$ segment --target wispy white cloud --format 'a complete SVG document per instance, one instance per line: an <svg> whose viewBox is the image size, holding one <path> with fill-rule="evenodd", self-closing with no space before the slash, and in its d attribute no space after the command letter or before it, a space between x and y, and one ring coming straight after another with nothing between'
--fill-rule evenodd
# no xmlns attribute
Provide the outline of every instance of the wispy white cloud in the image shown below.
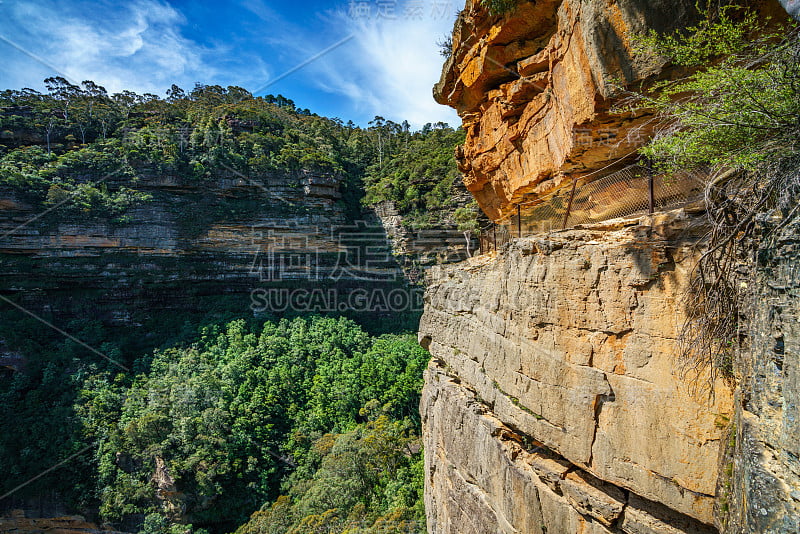
<svg viewBox="0 0 800 534"><path fill-rule="evenodd" d="M292 77L304 77L305 83L324 92L346 98L354 116L369 117L380 115L398 122L406 119L415 127L438 121L460 124L460 120L452 109L436 104L431 95L432 86L439 78L443 62L437 42L451 32L459 0L365 0L343 3L341 9L334 8L317 13L318 26L325 31L315 32L283 18L263 0L244 0L243 5L260 18L271 32L263 38L271 44L280 43L284 55L292 58L287 64L301 64L342 39L352 36L346 43L315 59Z"/></svg>
<svg viewBox="0 0 800 534"><path fill-rule="evenodd" d="M314 82L323 90L344 95L351 99L358 110L398 121L407 119L415 128L429 122L443 121L455 125L461 123L453 109L437 104L432 97L432 86L439 78L444 58L440 55L437 41L450 34L456 11L456 2L405 0L396 3L392 13L379 15L373 11L370 16L359 16L351 11L331 13L330 20L333 25L354 36L352 43L327 58L322 58L314 69Z"/></svg>
<svg viewBox="0 0 800 534"><path fill-rule="evenodd" d="M56 74L49 68L32 59L31 55L46 58L48 63L74 82L90 79L102 84L111 91L129 90L163 93L173 82L190 86L196 81L234 82L232 75L220 70L221 65L231 60L227 49L204 47L184 37L180 31L187 21L179 11L159 0L139 0L107 6L102 9L77 2L21 1L1 5L5 15L0 22L0 34L32 53L27 55L15 50L7 51L8 62L0 74L4 86L12 87L41 85L42 78ZM253 81L268 75L268 67L257 57L240 58L247 62L247 67L239 70L249 73ZM0 47L9 45L0 42Z"/></svg>
<svg viewBox="0 0 800 534"><path fill-rule="evenodd" d="M188 21L183 13L164 0L133 0L125 3L108 0L8 0L0 2L0 37L7 38L30 54L24 54L0 38L0 88L27 86L42 89L42 79L59 73L76 83L90 78L114 93L125 89L162 94L174 82L189 90L195 82L241 86L254 90L290 71L291 75L266 91L301 99L308 107L364 122L376 114L397 121L407 120L417 127L429 122L443 121L458 125L459 119L452 110L434 103L430 89L438 79L443 61L435 42L450 32L459 0L342 0L316 12L298 5L292 13L270 0L238 0L226 17L244 16L241 22L228 17L224 31L203 33L202 44L187 37L196 23L204 30L216 27L211 6L185 12L202 19ZM350 35L350 40L317 58L317 54ZM367 12L354 12L352 6L367 7Z"/></svg>

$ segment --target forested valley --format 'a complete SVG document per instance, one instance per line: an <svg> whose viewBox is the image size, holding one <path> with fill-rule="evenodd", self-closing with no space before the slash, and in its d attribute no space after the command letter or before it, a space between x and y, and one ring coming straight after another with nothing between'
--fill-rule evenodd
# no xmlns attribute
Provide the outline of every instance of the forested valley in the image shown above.
<svg viewBox="0 0 800 534"><path fill-rule="evenodd" d="M366 313L349 317L296 314L284 317L244 314L228 306L224 292L206 297L203 311L192 313L151 313L147 323L124 329L87 315L50 329L16 302L16 287L2 286L1 354L23 363L3 366L0 376L0 451L5 465L0 494L12 494L3 507L34 502L82 514L112 530L155 533L222 532L310 532L317 528L351 532L424 531L419 395L428 354L416 342L413 322L375 321ZM355 222L376 203L392 201L411 230L436 226L464 205L452 194L459 177L452 152L464 134L439 122L418 130L377 117L366 128L319 116L281 96L255 97L242 88L199 85L187 92L174 85L165 98L126 91L112 95L91 80L75 86L63 78L49 78L46 94L28 89L0 91L0 187L37 208L43 227L88 220L122 228L135 222L136 208L158 200L141 182L152 177L175 177L202 192L221 179L259 180L270 175L302 189L301 178L310 173L339 181L339 209ZM218 219L264 208L258 198L246 205L232 198L215 207ZM179 213L188 240L194 237L205 206ZM284 208L286 213L310 211L297 203ZM76 287L71 298L92 298ZM97 258L66 260L98 263ZM27 261L15 255L5 262Z"/></svg>

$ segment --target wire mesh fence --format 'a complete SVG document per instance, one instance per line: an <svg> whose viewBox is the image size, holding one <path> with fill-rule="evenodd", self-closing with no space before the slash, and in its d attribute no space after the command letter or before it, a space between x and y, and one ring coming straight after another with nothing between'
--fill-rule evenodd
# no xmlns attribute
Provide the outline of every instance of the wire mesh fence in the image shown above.
<svg viewBox="0 0 800 534"><path fill-rule="evenodd" d="M499 247L508 242L514 237L518 237L518 235L512 235L510 226L507 224L490 224L481 229L479 237L479 249L481 254L492 252L496 252Z"/></svg>
<svg viewBox="0 0 800 534"><path fill-rule="evenodd" d="M529 202L520 203L516 214L497 224L492 224L481 230L480 241L482 253L494 251L514 237L528 236L588 224L601 222L611 219L678 207L700 198L703 192L704 184L698 175L692 173L664 174L654 174L646 165L634 164L614 173L583 183L578 179L570 185Z"/></svg>

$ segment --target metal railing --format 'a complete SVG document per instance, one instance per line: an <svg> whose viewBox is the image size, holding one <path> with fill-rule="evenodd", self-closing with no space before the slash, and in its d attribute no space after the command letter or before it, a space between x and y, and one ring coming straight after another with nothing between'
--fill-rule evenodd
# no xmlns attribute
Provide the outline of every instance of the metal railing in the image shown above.
<svg viewBox="0 0 800 534"><path fill-rule="evenodd" d="M581 225L597 223L616 218L680 207L701 197L704 185L701 179L693 173L655 174L645 165L634 164L616 172L588 181L578 178L568 185L536 199L518 204L517 213L505 220L481 229L480 241L481 253L493 252L515 237L529 236L557 230L569 229Z"/></svg>

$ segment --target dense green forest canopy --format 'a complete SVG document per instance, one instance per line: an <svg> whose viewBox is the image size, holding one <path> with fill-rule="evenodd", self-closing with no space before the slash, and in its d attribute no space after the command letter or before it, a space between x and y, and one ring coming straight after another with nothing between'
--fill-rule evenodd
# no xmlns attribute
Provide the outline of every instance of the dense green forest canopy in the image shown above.
<svg viewBox="0 0 800 534"><path fill-rule="evenodd" d="M124 222L126 209L150 198L136 187L140 179L160 175L201 184L205 180L222 177L258 178L267 175L295 176L303 172L340 177L346 200L356 212L365 188L368 205L384 200L396 200L402 212L412 214L415 222L426 208L455 210L459 201L452 196L458 177L453 151L464 135L443 123L429 124L414 133L407 121L400 124L377 116L366 129L337 119L324 118L298 107L283 95L256 97L241 87L197 84L189 93L173 84L165 98L127 91L111 94L91 80L75 85L60 77L46 79L47 93L26 89L0 91L0 184L15 188L32 201L68 213L101 216Z"/></svg>
<svg viewBox="0 0 800 534"><path fill-rule="evenodd" d="M88 439L96 440L97 489L102 517L121 526L144 517L149 524L187 521L208 527L233 529L264 503L286 494L293 504L292 513L281 518L282 524L325 513L372 522L389 513L398 520L422 520L418 401L422 372L428 357L411 335L371 337L349 320L315 317L248 327L243 320L202 330L198 341L190 346L157 351L148 372L135 376L132 381L113 373L97 373L85 379L78 410Z"/></svg>
<svg viewBox="0 0 800 534"><path fill-rule="evenodd" d="M337 526L357 523L367 531L374 522L384 528L424 524L422 497L422 460L418 406L423 370L429 357L412 335L371 336L349 319L312 317L261 323L241 320L198 328L192 340L163 348L136 361L128 374L110 363L87 360L77 344L56 339L34 342L22 323L15 326L29 340L26 349L38 351L25 372L0 379L0 413L5 424L0 443L4 456L3 492L52 466L55 458L70 458L53 478L41 479L25 488L19 496L56 494L75 510L91 515L93 510L118 530L184 533L196 527L215 532L233 531L255 511L283 507L279 516L260 512L252 519L261 531L281 531L309 523ZM79 333L92 343L108 337L98 323ZM112 356L119 356L112 342L97 344ZM0 334L13 342L18 340L7 328L0 328Z"/></svg>

